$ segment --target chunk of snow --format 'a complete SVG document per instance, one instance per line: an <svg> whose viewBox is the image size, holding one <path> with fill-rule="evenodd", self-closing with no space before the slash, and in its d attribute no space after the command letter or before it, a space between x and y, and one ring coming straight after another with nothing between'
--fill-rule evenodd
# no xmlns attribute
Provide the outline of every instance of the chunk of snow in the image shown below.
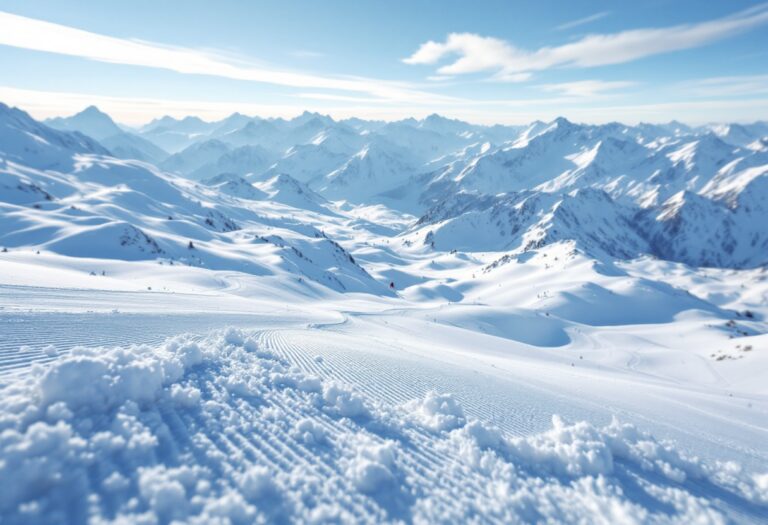
<svg viewBox="0 0 768 525"><path fill-rule="evenodd" d="M361 397L341 384L336 382L331 382L323 385L323 399L327 408L344 417L356 418L369 417L370 413Z"/></svg>
<svg viewBox="0 0 768 525"><path fill-rule="evenodd" d="M431 391L426 394L424 398L407 402L404 407L408 412L410 417L426 428L436 431L444 431L453 429L462 426L465 422L464 412L462 408L452 395L448 394L438 394Z"/></svg>

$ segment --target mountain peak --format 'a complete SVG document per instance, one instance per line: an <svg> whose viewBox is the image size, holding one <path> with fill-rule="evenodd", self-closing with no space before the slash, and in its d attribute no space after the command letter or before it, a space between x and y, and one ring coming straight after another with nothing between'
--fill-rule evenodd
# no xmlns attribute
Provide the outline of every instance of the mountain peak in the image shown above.
<svg viewBox="0 0 768 525"><path fill-rule="evenodd" d="M108 116L108 115L100 110L97 106L93 105L90 105L83 110L78 114L87 115L101 115Z"/></svg>
<svg viewBox="0 0 768 525"><path fill-rule="evenodd" d="M9 106L1 102L0 103L0 114L9 114L17 110L16 108Z"/></svg>
<svg viewBox="0 0 768 525"><path fill-rule="evenodd" d="M575 125L570 121L566 118L562 116L558 117L552 121L552 125L553 123L559 127L571 127Z"/></svg>
<svg viewBox="0 0 768 525"><path fill-rule="evenodd" d="M429 122L440 122L450 120L445 117L442 116L437 113L432 113L425 118L424 121Z"/></svg>
<svg viewBox="0 0 768 525"><path fill-rule="evenodd" d="M50 127L64 131L77 131L95 139L100 140L122 133L122 131L107 113L102 112L99 108L94 105L90 105L81 111L69 117L61 117L50 119L44 122Z"/></svg>

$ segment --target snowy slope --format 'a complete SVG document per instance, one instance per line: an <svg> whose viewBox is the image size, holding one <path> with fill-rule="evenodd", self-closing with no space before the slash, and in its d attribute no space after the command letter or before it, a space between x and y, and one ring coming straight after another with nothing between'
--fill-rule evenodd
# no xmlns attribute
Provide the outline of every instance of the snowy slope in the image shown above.
<svg viewBox="0 0 768 525"><path fill-rule="evenodd" d="M23 163L28 166L44 169L66 168L71 167L73 154L85 153L108 154L107 150L90 138L76 132L72 133L58 131L48 127L34 120L26 113L16 108L12 108L0 103L0 135L2 139L0 154L4 160Z"/></svg>
<svg viewBox="0 0 768 525"><path fill-rule="evenodd" d="M428 234L435 248L490 251L523 250L561 240L572 240L597 258L606 252L615 257L633 257L643 253L699 266L753 267L765 264L766 230L761 226L768 218L763 203L766 197L762 189L746 189L749 184L764 177L768 159L763 152L737 148L710 134L671 139L656 145L644 145L629 137L621 125L580 126L560 118L525 142L495 149L489 147L479 155L471 150L423 178L420 202L431 204L418 223L416 237L425 240ZM748 194L755 199L751 206L738 198ZM501 191L511 193L490 199ZM412 180L409 191L418 191ZM592 200L578 207L575 202Z"/></svg>
<svg viewBox="0 0 768 525"><path fill-rule="evenodd" d="M287 174L279 174L265 181L254 184L256 187L267 195L270 200L284 204L295 208L323 213L329 213L328 201L304 184Z"/></svg>
<svg viewBox="0 0 768 525"><path fill-rule="evenodd" d="M254 200L259 200L267 197L266 193L254 187L254 185L236 174L232 173L222 173L214 177L201 181L202 183L212 187L219 192L243 199Z"/></svg>
<svg viewBox="0 0 768 525"><path fill-rule="evenodd" d="M255 180L264 180L285 173L304 183L319 179L343 165L349 159L345 154L337 153L329 149L322 144L299 144L288 149L283 157L279 159L262 173L251 177Z"/></svg>
<svg viewBox="0 0 768 525"><path fill-rule="evenodd" d="M524 437L510 435L472 416L455 396L430 392L381 400L376 390L355 390L333 378L340 370L337 356L325 353L314 358L298 349L291 334L271 334L231 329L202 338L176 338L156 347L115 348L100 352L80 350L5 393L0 408L5 435L0 452L6 460L0 472L5 476L17 474L0 502L3 513L11 522L90 519L214 521L329 521L379 523L384 521L451 522L474 518L500 522L575 521L647 522L652 521L720 523L724 514L757 521L764 500L763 481L732 465L709 463L692 457L617 419L604 425L564 421L555 415L549 429ZM90 465L92 457L105 458L94 471ZM23 416L14 412L20 404L29 404ZM19 501L31 502L23 507L13 507ZM77 496L90 493L89 503Z"/></svg>
<svg viewBox="0 0 768 525"><path fill-rule="evenodd" d="M274 159L275 155L271 152L258 145L246 145L223 153L214 161L210 161L200 166L189 173L188 176L193 179L200 179L222 173L234 173L244 176L259 174L271 165Z"/></svg>
<svg viewBox="0 0 768 525"><path fill-rule="evenodd" d="M125 132L103 138L99 142L109 150L114 156L124 159L131 159L138 160L155 164L160 164L169 156L168 153L152 143L134 134Z"/></svg>
<svg viewBox="0 0 768 525"><path fill-rule="evenodd" d="M633 210L614 201L603 191L591 189L583 189L564 194L528 192L501 195L494 197L480 197L469 194L459 194L455 199L440 204L421 219L418 230L412 234L415 243L423 237L425 243L438 250L487 251L526 251L563 240L574 240L577 246L595 256L606 254L615 257L632 258L649 251L646 242L636 231L632 223Z"/></svg>
<svg viewBox="0 0 768 525"><path fill-rule="evenodd" d="M389 123L334 119L309 112L289 120L233 115L219 122L163 118L141 129L141 137L182 147L162 165L121 158L80 133L54 130L17 111L0 105L0 487L0 521L11 523L764 523L768 504L768 390L764 381L768 357L768 158L759 138L745 146L712 127L692 129L679 123L587 126L560 119L518 127L473 125L437 116Z"/></svg>
<svg viewBox="0 0 768 525"><path fill-rule="evenodd" d="M563 521L760 523L766 504L763 398L721 383L734 365L743 371L762 356L736 351L736 359L706 359L706 352L667 347L673 329L715 348L728 342L728 327L712 323L725 312L679 290L626 274L632 268L590 271L583 256L569 260L554 250L538 252L533 259L499 264L478 276L472 298L482 294L488 304L423 307L327 300L314 305L287 288L269 289L256 278L236 277L239 287L206 295L137 292L120 294L121 308L195 307L209 312L212 304L252 314L251 328L199 333L217 314L163 317L168 330L193 320L200 326L193 335L135 346L72 349L57 338L88 337L57 326L82 320L118 333L139 319L153 327L148 317L130 313L80 314L37 313L50 324L47 339L12 354L49 364L6 378L0 398L2 476L16 474L12 490L3 492L0 509L11 522L56 520L54 516L170 520L337 520L345 522L422 521ZM80 301L72 290L67 303L52 303L49 296L27 296L41 308L91 308L95 296L108 308L111 294L91 289ZM30 333L30 312L0 314L15 338ZM508 295L515 295L522 310L498 312ZM693 276L682 267L663 269L677 281ZM293 308L276 312L272 294ZM61 283L103 279L70 275ZM636 323L619 331L605 326L618 322ZM582 288L576 276L595 281L594 287ZM236 304L238 288L250 290ZM0 294L4 308L14 297ZM738 326L760 325L741 318ZM527 314L514 329L515 318L523 312ZM640 271L658 274L649 264ZM707 406L704 414L690 406Z"/></svg>
<svg viewBox="0 0 768 525"><path fill-rule="evenodd" d="M768 178L763 175L738 192L733 209L723 200L714 200L685 190L667 200L660 206L641 209L616 201L603 191L587 188L566 193L522 192L491 197L463 194L439 203L424 215L411 233L405 235L409 242L424 243L438 250L489 251L524 251L559 241L570 240L594 257L600 258L605 254L620 258L633 258L643 254L650 254L667 260L684 262L691 265L733 268L753 268L767 264L768 233L764 227L766 212L765 184ZM749 205L745 199L754 199L756 203Z"/></svg>
<svg viewBox="0 0 768 525"><path fill-rule="evenodd" d="M330 172L320 181L315 182L315 185L322 194L332 198L346 199L358 203L370 201L372 197L393 189L401 185L416 172L416 162L411 157L409 151L392 145L382 141L376 141L369 144L351 157L340 167Z"/></svg>
<svg viewBox="0 0 768 525"><path fill-rule="evenodd" d="M265 218L263 209L246 207L241 201L230 202L226 191L217 191L159 171L151 165L94 155L78 155L70 151L74 165L71 171L40 171L7 161L0 170L2 174L0 245L13 248L22 246L77 257L130 260L163 260L170 264L175 263L272 275L277 269L314 280L337 291L358 290L383 291L383 286L376 282L342 249L328 240L317 229L277 218ZM279 188L281 195L275 195L275 200L289 200L293 194L285 188ZM60 153L60 146L45 144L50 155ZM43 159L47 151L35 156Z"/></svg>
<svg viewBox="0 0 768 525"><path fill-rule="evenodd" d="M758 122L751 124L723 124L706 126L703 128L709 130L727 143L738 146L745 147L757 140L768 137L768 125L763 122Z"/></svg>
<svg viewBox="0 0 768 525"><path fill-rule="evenodd" d="M179 152L175 153L167 158L159 165L162 169L184 175L188 175L200 169L204 166L213 165L217 162L220 157L230 152L232 148L227 144L218 140L213 139L193 144ZM216 173L208 176L218 175Z"/></svg>

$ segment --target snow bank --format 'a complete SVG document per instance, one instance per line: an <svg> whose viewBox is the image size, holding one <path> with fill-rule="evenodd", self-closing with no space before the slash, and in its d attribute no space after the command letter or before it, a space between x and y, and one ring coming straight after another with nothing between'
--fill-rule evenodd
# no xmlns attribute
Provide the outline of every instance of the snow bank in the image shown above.
<svg viewBox="0 0 768 525"><path fill-rule="evenodd" d="M47 367L38 366L0 391L0 514L4 523L119 523L209 523L246 523L279 521L376 523L401 520L422 523L479 521L639 523L643 522L722 523L731 518L735 507L740 517L763 516L768 504L768 474L753 475L734 463L707 463L689 457L633 427L615 421L603 427L582 423L568 424L555 416L552 429L539 435L510 438L497 429L468 417L454 396L432 392L399 406L390 406L337 379L319 379L259 341L257 333L230 329L203 337L179 336L161 345L90 349L76 348Z"/></svg>
<svg viewBox="0 0 768 525"><path fill-rule="evenodd" d="M553 429L538 435L508 439L497 429L475 420L450 433L443 450L459 456L493 485L515 493L518 498L510 508L502 508L496 494L488 494L488 500L480 504L494 507L500 516L510 517L516 515L526 521L540 521L554 518L558 521L577 521L587 505L610 523L641 523L658 520L685 523L724 523L728 521L718 509L712 508L713 498L734 497L759 516L768 502L764 475L745 474L740 466L732 462L708 464L675 449L673 444L660 442L632 425L622 424L615 419L608 426L600 427L584 422L567 424L558 416L553 416ZM546 509L548 504L555 504L556 508Z"/></svg>

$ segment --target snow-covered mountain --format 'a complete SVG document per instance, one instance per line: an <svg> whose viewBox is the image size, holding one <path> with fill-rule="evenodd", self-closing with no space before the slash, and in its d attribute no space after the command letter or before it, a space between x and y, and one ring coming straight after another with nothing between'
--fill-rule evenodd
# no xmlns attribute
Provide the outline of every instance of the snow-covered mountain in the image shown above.
<svg viewBox="0 0 768 525"><path fill-rule="evenodd" d="M175 153L189 146L194 143L205 139L208 133L215 129L215 124L206 122L199 118L191 116L180 119L167 116L155 120L142 127L138 131L141 136L170 153Z"/></svg>
<svg viewBox="0 0 768 525"><path fill-rule="evenodd" d="M69 117L59 117L46 120L43 123L53 128L64 131L76 131L89 136L97 140L101 140L111 136L117 135L123 131L107 114L101 111L95 106L90 106L82 111Z"/></svg>
<svg viewBox="0 0 768 525"><path fill-rule="evenodd" d="M282 219L280 212L267 217L269 206L251 204L254 199L270 196L271 200L305 208L322 199L286 176L268 183L261 192L243 180L235 178L213 180L206 186L161 171L150 164L118 159L83 135L52 130L32 119L24 112L2 106L1 118L4 151L0 166L0 245L9 248L28 247L74 257L129 260L155 260L214 269L233 269L259 275L268 275L282 271L312 280L338 291L374 291L386 293L384 286L373 279L338 245L312 226Z"/></svg>
<svg viewBox="0 0 768 525"><path fill-rule="evenodd" d="M234 173L243 176L256 176L260 174L269 167L274 160L274 154L268 150L258 145L247 145L235 148L217 157L216 160L205 163L188 173L189 177L196 180L222 173Z"/></svg>
<svg viewBox="0 0 768 525"><path fill-rule="evenodd" d="M98 141L109 150L111 154L119 158L139 160L155 164L160 164L169 156L167 152L162 149L151 142L134 134L126 132L122 132L115 135L109 136Z"/></svg>
<svg viewBox="0 0 768 525"><path fill-rule="evenodd" d="M285 173L302 182L309 183L314 180L318 180L343 165L348 159L347 155L330 150L322 144L299 144L288 149L284 155L260 174L251 176L255 181L273 177L280 174Z"/></svg>
<svg viewBox="0 0 768 525"><path fill-rule="evenodd" d="M768 264L768 233L766 229L768 194L768 163L728 174L721 171L719 177L699 186L699 193L684 188L657 205L644 198L639 202L614 197L594 184L573 189L569 186L553 191L536 191L526 190L496 195L462 192L440 201L423 215L407 238L414 242L424 242L439 250L486 251L524 251L569 239L586 252L597 258L607 253L610 257L631 258L644 254L697 266L751 268ZM678 178L670 177L669 186L653 187L654 195L665 194L680 186Z"/></svg>
<svg viewBox="0 0 768 525"><path fill-rule="evenodd" d="M239 198L251 200L258 200L265 199L268 195L264 192L258 189L251 183L234 173L222 173L209 179L201 181L204 184L210 186L219 192Z"/></svg>
<svg viewBox="0 0 768 525"><path fill-rule="evenodd" d="M715 124L703 127L702 130L709 130L723 140L723 141L736 146L746 147L757 140L768 136L768 123L762 122L757 122L750 124Z"/></svg>
<svg viewBox="0 0 768 525"><path fill-rule="evenodd" d="M111 117L94 106L90 106L84 110L70 117L61 117L45 120L45 124L52 128L64 131L75 131L96 139L114 155L119 158L140 160L156 164L164 160L168 155L164 150L153 143L123 129L114 122Z"/></svg>
<svg viewBox="0 0 768 525"><path fill-rule="evenodd" d="M322 194L334 198L346 199L358 203L370 202L373 197L399 186L406 182L410 177L416 174L418 164L406 149L389 144L385 141L380 140L369 144L353 155L340 167L325 175L321 181L317 181L315 185Z"/></svg>
<svg viewBox="0 0 768 525"><path fill-rule="evenodd" d="M402 233L411 242L441 250L522 252L549 244L570 241L594 257L632 258L645 254L693 265L749 268L767 263L768 232L756 225L766 223L765 186L768 157L760 144L768 139L766 124L714 125L691 128L680 123L582 125L560 118L527 126L478 126L436 115L387 123L353 120L338 122L327 116L306 112L290 120L251 117L236 113L218 122L205 122L195 117L158 119L140 129L143 139L123 132L107 115L92 107L73 117L50 120L55 126L99 137L106 149L78 134L43 135L55 133L17 110L4 108L6 126L16 126L14 134L7 132L5 155L20 166L45 167L47 156L55 157L64 170L75 154L91 153L156 162L160 150L146 155L148 139L160 144L172 137L187 146L157 164L160 169L194 180L206 180L210 191L255 202L266 201L323 214L333 213L329 201L343 201L358 206L382 203L394 209L416 212L422 217ZM13 197L21 203L39 191L27 185L28 195ZM52 147L19 130L31 128ZM35 154L26 156L24 141L37 145ZM123 169L112 163L108 171ZM60 153L52 153L58 140ZM104 162L88 160L93 166Z"/></svg>
<svg viewBox="0 0 768 525"><path fill-rule="evenodd" d="M647 124L641 130L619 125L585 126L558 119L546 126L535 124L509 145L483 150L468 150L464 157L454 158L428 175L419 177L418 187L410 186L410 191L423 191L421 201L430 205L410 235L426 240L437 248L488 251L522 250L568 239L595 256L605 253L615 257L631 258L644 253L697 266L754 267L768 263L765 250L768 234L764 228L750 226L768 221L763 206L742 204L747 195L761 203L768 197L762 189L746 187L764 179L768 159L763 152L726 143L708 129L682 136L681 126L674 126L666 140L648 140ZM721 196L728 187L730 205L723 204ZM666 128L660 125L653 133L661 133Z"/></svg>
<svg viewBox="0 0 768 525"><path fill-rule="evenodd" d="M305 184L299 181L287 174L279 174L265 181L254 184L258 189L265 193L271 201L282 203L292 207L326 214L330 212L327 200L312 190Z"/></svg>
<svg viewBox="0 0 768 525"><path fill-rule="evenodd" d="M0 157L5 162L12 161L28 166L41 169L65 169L73 165L72 155L93 153L98 154L109 154L107 150L94 140L77 132L71 133L55 130L36 121L23 111L0 103Z"/></svg>
<svg viewBox="0 0 768 525"><path fill-rule="evenodd" d="M195 143L180 151L171 155L159 165L162 169L184 175L189 175L204 166L209 165L215 165L219 158L231 151L231 146L219 140L213 139Z"/></svg>
<svg viewBox="0 0 768 525"><path fill-rule="evenodd" d="M414 240L420 240L439 250L524 252L562 241L574 241L578 247L596 257L634 258L649 251L647 243L633 227L633 210L615 202L602 190L585 188L565 193L527 192L507 194L491 197L476 197L466 194L453 205L453 210L444 205L422 218ZM431 222L446 216L450 218L435 223Z"/></svg>

